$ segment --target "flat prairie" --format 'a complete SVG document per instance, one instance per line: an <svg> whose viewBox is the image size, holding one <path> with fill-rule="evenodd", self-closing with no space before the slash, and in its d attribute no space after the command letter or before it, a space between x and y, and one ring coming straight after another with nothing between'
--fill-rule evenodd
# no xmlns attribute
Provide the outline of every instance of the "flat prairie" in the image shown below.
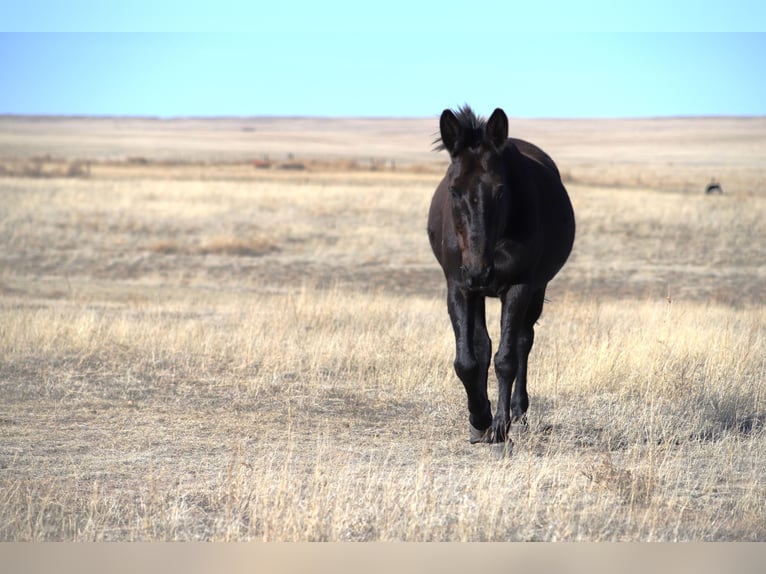
<svg viewBox="0 0 766 574"><path fill-rule="evenodd" d="M430 198L448 162L445 154L431 151L438 119L216 118L198 119L0 117L0 541L260 540L265 541L748 541L766 538L766 118L695 118L624 120L511 120L511 133L541 145L557 162L576 209L577 237L570 261L551 283L530 361L530 425L515 432L511 450L469 444L464 391L452 368L454 344L441 272L430 251L424 227ZM498 339L498 304L489 304L490 336ZM721 183L723 195L703 193L712 177Z"/></svg>

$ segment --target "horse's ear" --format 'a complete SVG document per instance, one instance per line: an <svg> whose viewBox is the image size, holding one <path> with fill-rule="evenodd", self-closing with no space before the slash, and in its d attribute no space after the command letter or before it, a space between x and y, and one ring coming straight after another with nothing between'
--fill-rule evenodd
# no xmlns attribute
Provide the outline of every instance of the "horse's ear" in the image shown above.
<svg viewBox="0 0 766 574"><path fill-rule="evenodd" d="M487 122L486 127L486 136L490 143L497 149L501 148L505 143L508 137L508 120L504 111L500 108L496 108Z"/></svg>
<svg viewBox="0 0 766 574"><path fill-rule="evenodd" d="M442 113L440 119L440 134L442 143L445 149L452 155L460 138L460 124L454 113L450 109L445 109Z"/></svg>

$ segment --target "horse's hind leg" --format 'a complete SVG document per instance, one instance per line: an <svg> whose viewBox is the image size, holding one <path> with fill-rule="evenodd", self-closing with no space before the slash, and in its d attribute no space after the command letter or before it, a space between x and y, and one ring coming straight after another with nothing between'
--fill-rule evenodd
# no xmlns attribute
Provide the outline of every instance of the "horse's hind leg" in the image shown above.
<svg viewBox="0 0 766 574"><path fill-rule="evenodd" d="M502 299L502 307L501 339L495 359L495 367L498 383L498 403L493 422L493 442L504 442L512 422L524 422L529 402L526 386L528 356L534 340L534 325L541 312L545 288L534 290L529 285L514 285Z"/></svg>
<svg viewBox="0 0 766 574"><path fill-rule="evenodd" d="M529 403L527 388L528 357L534 342L534 325L541 315L544 303L545 287L543 287L533 293L526 311L523 323L516 339L516 350L518 365L515 384L510 404L512 416L512 421L526 423L526 413Z"/></svg>

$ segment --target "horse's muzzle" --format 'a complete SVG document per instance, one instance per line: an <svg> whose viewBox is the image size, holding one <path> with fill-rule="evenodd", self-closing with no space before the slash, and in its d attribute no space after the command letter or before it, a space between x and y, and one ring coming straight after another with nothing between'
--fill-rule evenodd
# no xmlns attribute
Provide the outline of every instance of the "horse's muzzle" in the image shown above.
<svg viewBox="0 0 766 574"><path fill-rule="evenodd" d="M488 266L477 272L462 266L460 270L463 281L466 287L470 290L481 290L486 288L491 284L494 277L494 270L493 266Z"/></svg>

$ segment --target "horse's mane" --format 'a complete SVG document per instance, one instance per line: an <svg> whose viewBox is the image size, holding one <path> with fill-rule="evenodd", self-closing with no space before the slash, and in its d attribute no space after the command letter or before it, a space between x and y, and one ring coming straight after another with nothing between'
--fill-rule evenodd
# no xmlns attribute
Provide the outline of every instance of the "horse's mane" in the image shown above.
<svg viewBox="0 0 766 574"><path fill-rule="evenodd" d="M476 115L469 105L464 104L456 110L452 110L460 125L462 137L460 143L461 150L470 147L475 147L480 144L484 137L486 122L485 118ZM441 138L441 134L437 132L434 142L434 151L441 151L447 149Z"/></svg>

